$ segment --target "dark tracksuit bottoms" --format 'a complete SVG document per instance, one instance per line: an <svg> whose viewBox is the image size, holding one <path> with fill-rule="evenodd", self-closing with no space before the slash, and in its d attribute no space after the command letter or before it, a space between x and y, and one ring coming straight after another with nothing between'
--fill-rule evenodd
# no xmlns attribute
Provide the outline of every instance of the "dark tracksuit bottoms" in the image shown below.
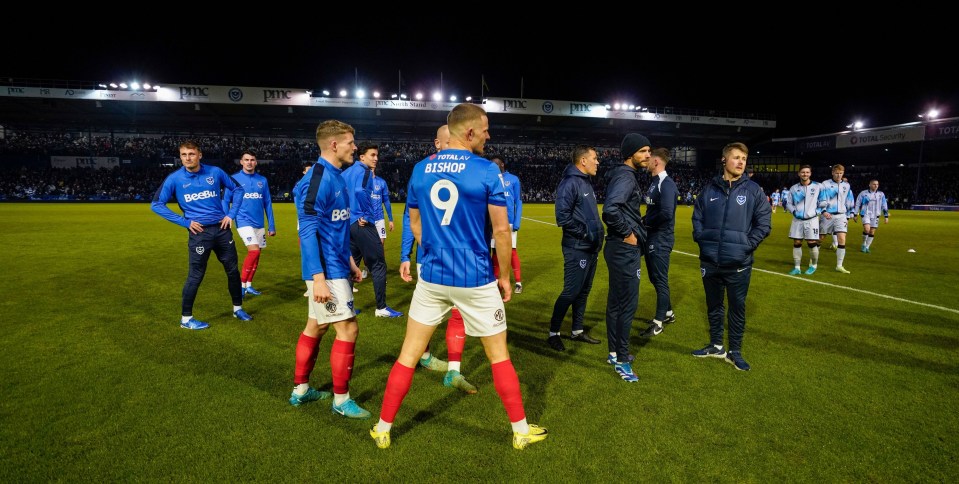
<svg viewBox="0 0 959 484"><path fill-rule="evenodd" d="M672 310L669 288L668 277L671 250L665 248L661 246L654 246L654 249L648 249L644 255L647 270L647 274L651 283L655 289L657 298L656 305L655 319L661 322L665 320L667 311Z"/></svg>
<svg viewBox="0 0 959 484"><path fill-rule="evenodd" d="M374 291L377 309L387 308L386 297L386 285L387 271L385 259L384 247L373 223L368 223L362 228L357 221L350 225L350 237L351 253L354 260L358 265L361 259L365 260L373 281Z"/></svg>
<svg viewBox="0 0 959 484"><path fill-rule="evenodd" d="M588 296L591 290L598 261L598 253L584 251L573 248L562 246L564 261L564 281L563 290L555 302L550 323L550 333L559 333L567 311L571 305L573 309L572 320L572 331L580 331L584 329L584 317Z"/></svg>
<svg viewBox="0 0 959 484"><path fill-rule="evenodd" d="M215 252L226 273L229 290L233 305L238 306L242 305L242 293L237 253L233 238L232 229L221 229L218 223L203 226L203 231L197 234L189 233L188 247L189 253L189 269L182 293L182 316L192 316L193 307L199 286L204 277L211 250Z"/></svg>
<svg viewBox="0 0 959 484"><path fill-rule="evenodd" d="M641 274L641 247L628 244L617 238L607 238L604 250L604 256L609 273L609 287L606 312L608 347L610 353L616 352L618 362L628 362L629 339L632 323L638 304L638 293Z"/></svg>
<svg viewBox="0 0 959 484"><path fill-rule="evenodd" d="M728 296L729 307L728 318L728 336L729 342L728 349L732 351L741 351L745 326L745 304L751 276L751 266L736 268L718 268L706 263L701 263L702 278L705 292L710 330L710 340L713 345L722 346L723 342L723 318L726 312L723 300Z"/></svg>

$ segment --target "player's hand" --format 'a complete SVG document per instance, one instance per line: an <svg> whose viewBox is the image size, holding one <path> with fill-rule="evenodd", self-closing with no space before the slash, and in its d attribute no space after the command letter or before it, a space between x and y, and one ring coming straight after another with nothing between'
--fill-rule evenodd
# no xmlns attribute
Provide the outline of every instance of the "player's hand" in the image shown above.
<svg viewBox="0 0 959 484"><path fill-rule="evenodd" d="M320 303L324 303L328 302L332 300L332 296L328 286L325 280L321 281L315 280L313 282L313 296L314 302Z"/></svg>
<svg viewBox="0 0 959 484"><path fill-rule="evenodd" d="M631 232L629 236L623 239L624 242L630 245L636 246L638 244L638 240L635 234Z"/></svg>
<svg viewBox="0 0 959 484"><path fill-rule="evenodd" d="M399 269L399 273L402 280L406 282L412 282L411 272L410 274L411 262L409 261L401 262Z"/></svg>
<svg viewBox="0 0 959 484"><path fill-rule="evenodd" d="M193 235L203 232L203 229L202 224L196 221L191 221L189 226L189 230Z"/></svg>
<svg viewBox="0 0 959 484"><path fill-rule="evenodd" d="M366 219L361 217L358 222L358 225L361 227L365 226L369 223L365 220Z"/></svg>
<svg viewBox="0 0 959 484"><path fill-rule="evenodd" d="M823 215L826 220L832 219L831 218L831 214L828 212L823 212Z"/></svg>
<svg viewBox="0 0 959 484"><path fill-rule="evenodd" d="M268 234L270 237L274 237L276 235L276 231L269 231Z"/></svg>
<svg viewBox="0 0 959 484"><path fill-rule="evenodd" d="M389 224L389 229L391 232L394 231L394 222L390 221Z"/></svg>
<svg viewBox="0 0 959 484"><path fill-rule="evenodd" d="M220 228L223 229L227 229L231 228L232 224L232 220L229 216L225 216L221 221L220 224Z"/></svg>
<svg viewBox="0 0 959 484"><path fill-rule="evenodd" d="M362 281L363 277L362 276L362 272L359 268L359 267L354 265L351 268L352 279L354 282L358 282Z"/></svg>
<svg viewBox="0 0 959 484"><path fill-rule="evenodd" d="M508 276L504 279L498 279L498 286L504 303L511 301L512 291L512 287L509 280Z"/></svg>

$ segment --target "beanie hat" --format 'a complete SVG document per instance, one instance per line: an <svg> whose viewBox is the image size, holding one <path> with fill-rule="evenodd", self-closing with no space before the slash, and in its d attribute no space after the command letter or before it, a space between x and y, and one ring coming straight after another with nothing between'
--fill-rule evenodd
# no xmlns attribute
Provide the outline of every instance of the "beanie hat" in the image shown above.
<svg viewBox="0 0 959 484"><path fill-rule="evenodd" d="M624 160L628 159L639 150L645 146L651 147L651 144L648 138L638 133L629 133L624 138L621 145L621 158Z"/></svg>

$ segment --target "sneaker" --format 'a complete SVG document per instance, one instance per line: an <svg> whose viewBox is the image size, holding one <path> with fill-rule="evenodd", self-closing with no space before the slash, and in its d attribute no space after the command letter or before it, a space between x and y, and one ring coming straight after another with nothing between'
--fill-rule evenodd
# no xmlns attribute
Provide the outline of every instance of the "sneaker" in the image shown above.
<svg viewBox="0 0 959 484"><path fill-rule="evenodd" d="M666 317L663 322L665 324L671 324L676 322L676 318L675 313L674 314L666 316Z"/></svg>
<svg viewBox="0 0 959 484"><path fill-rule="evenodd" d="M391 308L387 306L381 309L375 309L375 316L378 317L394 318L401 317L403 313L396 311Z"/></svg>
<svg viewBox="0 0 959 484"><path fill-rule="evenodd" d="M548 430L545 428L535 424L529 424L529 432L526 434L521 434L514 431L513 438L513 445L514 449L521 450L525 449L530 444L542 441L546 439L548 435Z"/></svg>
<svg viewBox="0 0 959 484"><path fill-rule="evenodd" d="M617 363L617 357L613 355L608 355L607 359L607 363L611 365L616 365ZM635 356L631 354L629 354L627 359L629 363L631 363L635 360Z"/></svg>
<svg viewBox="0 0 959 484"><path fill-rule="evenodd" d="M253 319L254 318L242 309L239 309L233 313L234 317L242 321L249 321Z"/></svg>
<svg viewBox="0 0 959 484"><path fill-rule="evenodd" d="M381 449L385 449L389 447L391 443L390 435L390 431L380 432L377 431L377 424L374 424L370 431L370 435L375 442L377 447Z"/></svg>
<svg viewBox="0 0 959 484"><path fill-rule="evenodd" d="M554 350L557 351L565 351L565 346L562 341L560 335L552 335L547 338L548 345Z"/></svg>
<svg viewBox="0 0 959 484"><path fill-rule="evenodd" d="M523 287L522 283L518 282L516 283L515 284L514 291L512 291L516 294L521 294L523 291Z"/></svg>
<svg viewBox="0 0 959 484"><path fill-rule="evenodd" d="M801 270L799 268L795 268L789 272L788 271L788 275L799 275L801 274Z"/></svg>
<svg viewBox="0 0 959 484"><path fill-rule="evenodd" d="M718 348L712 344L707 344L703 349L692 351L692 355L698 357L711 357L722 358L726 357L727 353L723 348Z"/></svg>
<svg viewBox="0 0 959 484"><path fill-rule="evenodd" d="M835 269L836 272L838 272L846 274L850 274L851 272L846 269L842 266L837 266Z"/></svg>
<svg viewBox="0 0 959 484"><path fill-rule="evenodd" d="M810 266L805 272L806 275L811 275L815 273L817 268L813 266Z"/></svg>
<svg viewBox="0 0 959 484"><path fill-rule="evenodd" d="M245 295L258 296L262 294L261 292L255 289L251 286L245 288L244 293Z"/></svg>
<svg viewBox="0 0 959 484"><path fill-rule="evenodd" d="M871 251L870 247L865 247L865 248L864 252L868 254L872 252Z"/></svg>
<svg viewBox="0 0 959 484"><path fill-rule="evenodd" d="M601 341L590 336L584 331L576 335L571 336L571 340L585 343L590 344L599 344Z"/></svg>
<svg viewBox="0 0 959 484"><path fill-rule="evenodd" d="M444 386L458 389L468 394L476 394L478 391L476 387L468 382L461 374L459 371L452 370L447 372L444 378Z"/></svg>
<svg viewBox="0 0 959 484"><path fill-rule="evenodd" d="M352 288L352 292L354 293L358 293L359 292L357 288L354 285Z"/></svg>
<svg viewBox="0 0 959 484"><path fill-rule="evenodd" d="M419 361L419 365L422 367L432 371L443 372L448 371L448 363L445 361L438 358L431 354L429 358L425 359L421 358Z"/></svg>
<svg viewBox="0 0 959 484"><path fill-rule="evenodd" d="M310 387L303 395L299 395L293 392L289 398L289 402L292 406L297 407L305 403L314 401L328 399L333 395L330 392L320 391Z"/></svg>
<svg viewBox="0 0 959 484"><path fill-rule="evenodd" d="M640 334L641 337L646 338L650 338L657 335L661 334L663 330L662 324L651 322L649 327Z"/></svg>
<svg viewBox="0 0 959 484"><path fill-rule="evenodd" d="M637 382L638 378L633 371L630 363L621 363L617 362L614 366L614 369L624 381L629 382Z"/></svg>
<svg viewBox="0 0 959 484"><path fill-rule="evenodd" d="M366 279L369 275L368 271L365 269L361 272L362 279Z"/></svg>
<svg viewBox="0 0 959 484"><path fill-rule="evenodd" d="M349 399L341 405L332 404L331 411L334 413L344 416L348 418L361 419L369 418L372 414L370 412L358 406L353 399Z"/></svg>
<svg viewBox="0 0 959 484"><path fill-rule="evenodd" d="M868 253L868 251L865 245L862 245L861 248L861 252L866 253Z"/></svg>
<svg viewBox="0 0 959 484"><path fill-rule="evenodd" d="M737 370L744 371L750 371L750 366L743 358L740 351L729 351L725 357L725 361L733 365Z"/></svg>
<svg viewBox="0 0 959 484"><path fill-rule="evenodd" d="M192 318L186 322L181 321L180 326L181 328L193 330L200 330L208 328L210 326L206 323Z"/></svg>

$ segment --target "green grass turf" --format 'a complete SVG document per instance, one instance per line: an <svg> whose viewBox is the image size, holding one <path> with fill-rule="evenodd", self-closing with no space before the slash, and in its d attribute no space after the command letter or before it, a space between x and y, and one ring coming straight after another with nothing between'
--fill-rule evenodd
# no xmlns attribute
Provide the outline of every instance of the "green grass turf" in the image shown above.
<svg viewBox="0 0 959 484"><path fill-rule="evenodd" d="M250 323L233 319L221 265L211 260L194 312L212 328L198 332L179 329L180 294L187 267L186 232L151 213L146 204L0 204L0 244L4 249L0 293L0 481L99 480L202 481L293 480L406 481L803 481L955 481L959 475L959 300L959 213L893 212L890 225L881 225L871 255L858 252L861 225L852 225L846 264L851 276L832 272L836 254L823 249L819 272L813 276L785 277L792 266L787 214L774 214L773 233L759 249L749 297L744 355L754 368L744 373L717 359L700 360L689 355L708 340L703 291L691 236L689 207L680 207L670 278L677 323L649 342L637 337L654 310L655 296L644 274L632 343L639 383L624 384L605 362L606 266L601 261L587 310L587 325L602 345L567 344L569 351L558 355L544 345L549 316L562 282L561 253L551 205L526 205L523 223L520 244L525 290L507 305L511 355L521 379L528 420L550 428L551 438L520 453L510 447L510 429L478 339L468 339L462 371L481 391L469 397L443 387L441 374L419 371L397 418L390 450L377 450L367 432L379 411L386 379L402 341L406 321L373 318L372 284L364 280L356 299L361 330L350 393L374 418L356 422L331 414L329 400L292 408L286 402L291 388L295 344L306 318L292 205L276 205L278 233L263 254L254 285L264 293L243 305L256 318ZM388 237L389 304L406 313L413 288L397 277L399 227ZM323 342L313 384L330 389L328 356L332 333ZM433 339L439 354L445 357L444 324ZM807 280L864 290L856 292Z"/></svg>

